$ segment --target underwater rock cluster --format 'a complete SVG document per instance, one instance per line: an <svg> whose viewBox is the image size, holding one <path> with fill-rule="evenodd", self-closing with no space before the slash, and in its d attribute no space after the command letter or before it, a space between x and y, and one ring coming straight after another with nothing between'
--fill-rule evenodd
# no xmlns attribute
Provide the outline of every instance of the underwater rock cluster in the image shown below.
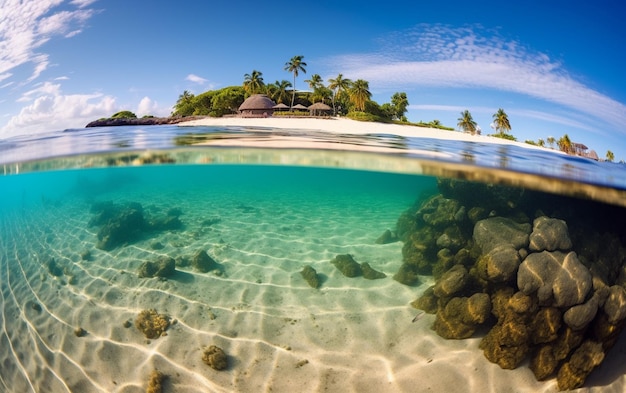
<svg viewBox="0 0 626 393"><path fill-rule="evenodd" d="M355 277L362 276L367 279L371 280L384 278L387 276L383 273L375 270L366 262L360 264L349 254L340 254L331 260L331 262L345 277Z"/></svg>
<svg viewBox="0 0 626 393"><path fill-rule="evenodd" d="M433 196L406 212L398 219L397 232L403 243L403 264L393 278L407 285L416 284L419 275L433 275L437 282L412 303L415 307L436 315L433 328L440 336L450 339L469 338L480 325L489 330L479 344L486 358L506 369L514 369L530 357L529 366L539 381L555 376L560 390L574 389L582 386L587 377L603 360L607 351L613 346L626 320L626 237L621 227L626 215L620 208L579 200L548 195L499 186L479 184L456 180L439 179L440 194Z"/></svg>
<svg viewBox="0 0 626 393"><path fill-rule="evenodd" d="M110 201L94 203L90 210L93 216L89 222L89 226L98 226L99 228L97 235L98 241L96 247L103 250L110 250L131 243L152 232L178 229L182 227L182 223L179 218L182 213L179 209L170 209L165 215L155 216L146 215L141 204L135 202L131 202L126 204L116 204Z"/></svg>

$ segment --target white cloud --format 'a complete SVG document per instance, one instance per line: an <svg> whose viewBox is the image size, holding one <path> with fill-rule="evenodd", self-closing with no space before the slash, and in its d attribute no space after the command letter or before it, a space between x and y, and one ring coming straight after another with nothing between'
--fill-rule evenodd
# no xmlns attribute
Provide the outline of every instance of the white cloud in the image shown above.
<svg viewBox="0 0 626 393"><path fill-rule="evenodd" d="M66 76L59 76L61 77L54 78L54 80L59 81L65 80L69 80L70 78Z"/></svg>
<svg viewBox="0 0 626 393"><path fill-rule="evenodd" d="M190 74L184 79L201 85L207 82L208 82L208 80L194 74Z"/></svg>
<svg viewBox="0 0 626 393"><path fill-rule="evenodd" d="M380 53L351 55L335 58L337 68L352 79L364 79L370 82L371 88L400 88L405 89L423 87L485 88L520 94L560 105L602 120L621 129L626 125L626 105L596 91L571 77L559 62L542 53L533 52L514 41L508 41L491 32L487 32L479 27L451 28L444 26L420 26L416 29L393 34L380 41L383 47Z"/></svg>
<svg viewBox="0 0 626 393"><path fill-rule="evenodd" d="M83 8L88 6L95 2L97 0L72 0L70 3L77 6L79 8Z"/></svg>
<svg viewBox="0 0 626 393"><path fill-rule="evenodd" d="M5 137L11 135L42 132L61 129L83 127L89 122L102 117L107 117L118 110L115 98L97 93L93 94L63 94L59 85L47 82L36 88L23 94L19 101L29 103L20 110L19 114L12 116L6 125L0 129L0 136Z"/></svg>
<svg viewBox="0 0 626 393"><path fill-rule="evenodd" d="M138 105L136 112L137 116L140 117L147 115L150 115L158 117L164 117L169 116L172 108L161 107L157 102L146 96L141 99Z"/></svg>
<svg viewBox="0 0 626 393"><path fill-rule="evenodd" d="M31 76L26 82L36 79L48 67L48 55L36 52L43 44L55 36L71 35L78 31L96 11L83 8L90 3L83 1L76 1L72 4L78 5L80 9L70 10L58 10L57 7L62 4L64 0L39 0L35 1L5 0L0 8L2 9L2 23L0 23L0 75L5 75L15 68L28 63L34 63L34 70Z"/></svg>

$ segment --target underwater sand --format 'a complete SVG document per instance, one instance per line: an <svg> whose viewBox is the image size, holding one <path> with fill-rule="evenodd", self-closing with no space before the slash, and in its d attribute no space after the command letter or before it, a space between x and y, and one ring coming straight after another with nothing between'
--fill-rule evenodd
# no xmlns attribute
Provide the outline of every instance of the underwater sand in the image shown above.
<svg viewBox="0 0 626 393"><path fill-rule="evenodd" d="M527 366L510 372L488 362L477 347L481 337L458 341L441 339L430 329L434 316L426 315L411 323L419 312L409 305L433 282L426 276L418 287L403 286L391 278L401 264L401 243L375 244L377 237L394 226L398 216L415 202L420 193L434 190L433 178L330 169L248 166L153 167L37 173L9 179L10 189L0 210L0 275L1 281L0 392L145 392L149 374L155 368L166 374L165 392L552 392L556 391L556 381L537 382ZM184 229L155 233L109 252L95 248L97 228L88 226L91 204L104 201L141 203L147 214L159 214L173 208L181 209ZM198 272L182 266L173 278L139 278L136 271L141 263L161 256L190 256L203 249L219 263L222 274ZM127 328L122 325L150 307L178 321L167 330L167 336L149 341L134 325ZM344 277L329 261L338 254L349 254L388 276L379 280ZM603 365L587 381L594 388L581 391L623 391L625 378ZM220 346L228 356L228 369L215 371L202 362L203 348L210 345ZM320 289L312 289L298 273L306 264L314 267L323 279ZM49 272L47 263L52 257L65 271L59 278ZM623 364L623 344L619 343L610 354ZM73 334L78 326L88 331L83 338ZM92 257L87 261L80 257L88 249Z"/></svg>

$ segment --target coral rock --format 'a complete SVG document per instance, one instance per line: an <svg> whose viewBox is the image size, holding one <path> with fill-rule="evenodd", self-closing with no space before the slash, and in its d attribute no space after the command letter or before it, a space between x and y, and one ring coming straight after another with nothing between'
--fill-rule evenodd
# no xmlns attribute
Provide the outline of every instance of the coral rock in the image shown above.
<svg viewBox="0 0 626 393"><path fill-rule="evenodd" d="M530 362L529 367L535 376L537 380L541 381L546 379L553 374L557 367L560 362L554 357L552 345L544 345L537 350L531 358Z"/></svg>
<svg viewBox="0 0 626 393"><path fill-rule="evenodd" d="M532 322L532 332L531 336L533 344L542 344L551 342L557 339L559 330L561 326L561 321L562 315L560 309L553 307L548 307L539 309Z"/></svg>
<svg viewBox="0 0 626 393"><path fill-rule="evenodd" d="M438 300L437 296L435 296L434 292L433 287L429 287L429 288L425 290L423 294L417 299L410 304L417 309L420 309L427 313L431 314L435 314L438 309Z"/></svg>
<svg viewBox="0 0 626 393"><path fill-rule="evenodd" d="M162 256L157 259L156 263L148 261L143 263L140 267L138 272L138 276L142 278L147 277L149 278L154 277L167 277L172 276L175 272L175 261L172 257Z"/></svg>
<svg viewBox="0 0 626 393"><path fill-rule="evenodd" d="M580 330L586 327L595 317L598 310L598 297L594 295L586 302L582 304L574 306L569 309L564 313L563 318L564 321L568 326L574 330Z"/></svg>
<svg viewBox="0 0 626 393"><path fill-rule="evenodd" d="M165 374L158 370L153 370L150 375L147 388L145 393L159 393L163 392L163 383L166 378Z"/></svg>
<svg viewBox="0 0 626 393"><path fill-rule="evenodd" d="M592 287L592 276L588 269L578 260L576 253L572 252L565 254L557 251L553 252L545 251L540 253L532 253L520 264L517 276L517 283L520 290L526 294L536 293L540 303L548 305L552 303L558 307L568 307L583 303Z"/></svg>
<svg viewBox="0 0 626 393"><path fill-rule="evenodd" d="M304 267L300 273L310 286L314 288L318 288L319 286L319 278L315 269L308 265Z"/></svg>
<svg viewBox="0 0 626 393"><path fill-rule="evenodd" d="M505 244L507 244L518 250L528 246L528 240L531 229L530 224L521 224L507 218L499 217L493 217L478 221L474 227L473 237L475 242L480 248L485 255L495 247Z"/></svg>
<svg viewBox="0 0 626 393"><path fill-rule="evenodd" d="M529 247L531 251L553 251L557 250L568 251L571 249L572 245L568 232L568 228L565 221L542 216L535 219L533 225L533 231L529 238Z"/></svg>
<svg viewBox="0 0 626 393"><path fill-rule="evenodd" d="M375 243L378 244L387 244L399 241L398 236L397 238L396 234L389 230L386 230L383 234L376 239Z"/></svg>
<svg viewBox="0 0 626 393"><path fill-rule="evenodd" d="M505 244L493 248L487 253L482 255L479 264L480 266L484 266L483 278L491 282L498 283L506 282L514 278L520 264L521 260L519 253L513 246Z"/></svg>
<svg viewBox="0 0 626 393"><path fill-rule="evenodd" d="M451 299L446 305L444 309L438 312L434 323L433 328L440 336L450 339L451 338L458 339L470 337L475 331L478 326L486 321L491 311L491 303L488 294L477 293L469 297L456 297Z"/></svg>
<svg viewBox="0 0 626 393"><path fill-rule="evenodd" d="M170 318L164 314L160 314L154 309L142 310L135 321L135 326L149 339L156 339L163 335L169 326L170 324Z"/></svg>
<svg viewBox="0 0 626 393"><path fill-rule="evenodd" d="M605 355L602 349L602 344L591 341L584 341L581 345L572 355L568 361L562 365L557 374L557 383L559 390L572 390L582 387L586 378L591 372L596 367L601 363Z"/></svg>
<svg viewBox="0 0 626 393"><path fill-rule="evenodd" d="M227 357L224 351L220 348L214 345L212 345L204 351L202 358L203 362L208 365L212 368L216 370L222 370L228 367Z"/></svg>
<svg viewBox="0 0 626 393"><path fill-rule="evenodd" d="M615 324L625 319L626 317L626 291L623 287L618 285L614 285L609 288L609 294L604 304L603 308L605 313L607 314L609 323Z"/></svg>
<svg viewBox="0 0 626 393"><path fill-rule="evenodd" d="M386 277L386 274L385 274L381 272L377 271L371 267L368 263L364 262L365 263L361 263L361 270L364 278L367 279L373 280L374 279L381 279Z"/></svg>
<svg viewBox="0 0 626 393"><path fill-rule="evenodd" d="M216 261L212 258L203 250L200 250L194 254L192 258L191 265L192 263L193 268L203 273L205 273L217 267Z"/></svg>
<svg viewBox="0 0 626 393"><path fill-rule="evenodd" d="M466 285L468 278L468 271L461 265L455 265L449 270L438 280L433 289L434 293L437 297L448 297L462 290Z"/></svg>
<svg viewBox="0 0 626 393"><path fill-rule="evenodd" d="M344 276L349 277L356 277L362 275L362 270L360 265L354 259L350 254L340 254L335 257L331 262L337 269L341 271Z"/></svg>

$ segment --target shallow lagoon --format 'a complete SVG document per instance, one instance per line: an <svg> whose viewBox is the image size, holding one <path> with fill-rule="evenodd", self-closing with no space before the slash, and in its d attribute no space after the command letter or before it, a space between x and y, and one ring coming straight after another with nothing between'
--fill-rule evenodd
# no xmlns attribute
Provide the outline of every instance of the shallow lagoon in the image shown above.
<svg viewBox="0 0 626 393"><path fill-rule="evenodd" d="M446 339L432 329L451 298L468 298L475 293L487 293L494 299L498 288L518 285L514 277L498 281L477 271L483 251L472 249L476 222L500 217L531 226L537 216L569 219L570 237L582 265L605 280L608 288L619 284L624 235L613 222L623 209L534 194L537 189L597 198L623 207L624 176L622 167L520 148L379 136L287 135L290 139L341 144L342 150L247 148L250 139L272 141L286 136L284 131L158 127L66 131L41 138L10 140L1 146L5 176L1 178L0 260L2 318L0 387L7 391L144 392L155 369L166 375L163 391L294 391L397 391L468 391L556 391L556 371L539 383L528 366L533 353L556 339L533 343L517 369L508 371L488 361L479 345L499 320L491 312L467 339ZM613 347L584 384L591 391L623 391L623 339ZM155 308L170 324L154 338L148 338L136 325L141 311ZM362 268L364 263L386 277L369 280L362 273L348 278L332 261L348 253ZM454 265L464 265L471 284L447 294L439 282ZM573 305L551 304L545 299L525 315L527 325L533 324L539 309L556 308L560 315L555 335L561 337L567 328L562 315ZM217 371L203 361L203 352L212 344L223 349L227 358L227 369ZM574 222L570 210L580 209L601 211L604 220L591 229L588 221ZM440 310L418 311L416 301L436 285ZM166 263L169 257L174 261L174 272L146 276L146 263ZM468 183L444 180L454 176L489 181L490 187L462 188ZM445 234L461 243L454 247L440 238L455 219L461 234ZM320 283L313 289L300 272L306 266L314 268ZM516 248L521 263L536 251L528 243ZM594 282L577 305L589 303L601 285ZM609 252L593 250L579 239L593 238ZM598 261L585 258L600 256L611 272L593 270ZM210 258L206 268L196 260L201 250ZM471 208L485 203L497 203L479 214ZM363 145L384 148L385 152L363 152ZM510 184L523 184L528 191L510 191ZM109 222L133 231L104 229ZM598 341L599 334L583 333L585 339ZM436 247L413 259L421 247ZM448 206L454 218L444 218ZM389 229L392 238L379 239ZM566 363L578 345L558 365ZM443 249L451 250L452 256L439 253ZM221 148L225 139L234 144ZM621 319L612 323L621 330ZM538 297L530 288L528 298Z"/></svg>

